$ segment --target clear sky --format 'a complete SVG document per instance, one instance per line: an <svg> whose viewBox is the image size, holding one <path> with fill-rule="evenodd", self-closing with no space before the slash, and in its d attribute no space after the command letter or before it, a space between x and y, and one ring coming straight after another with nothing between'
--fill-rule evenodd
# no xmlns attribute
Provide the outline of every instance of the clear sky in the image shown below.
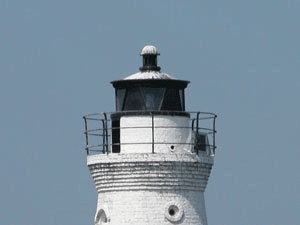
<svg viewBox="0 0 300 225"><path fill-rule="evenodd" d="M190 111L209 111L218 114L217 125L217 151L215 162L206 192L206 205L209 225L298 225L300 220L299 136L300 132L300 80L299 76L300 56L300 0L253 0L249 1L231 0L164 1L38 0L1 0L0 5L0 86L1 117L0 134L1 146L0 169L0 223L4 225L20 224L25 225L91 225L95 214L97 195L86 164L83 114L114 110L114 90L109 82L137 72L142 60L139 54L144 45L153 43L161 54L157 60L163 71L177 78L192 81L186 93L186 108Z"/></svg>

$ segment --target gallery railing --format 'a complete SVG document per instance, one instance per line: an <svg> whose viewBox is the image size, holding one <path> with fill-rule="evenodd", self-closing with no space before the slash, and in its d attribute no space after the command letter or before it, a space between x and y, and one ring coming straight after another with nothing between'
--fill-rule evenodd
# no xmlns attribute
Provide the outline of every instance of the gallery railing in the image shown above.
<svg viewBox="0 0 300 225"><path fill-rule="evenodd" d="M147 112L147 114L152 116L152 122L151 126L142 126L128 127L112 126L112 122L111 115L117 114L114 112L105 112L85 115L83 118L85 122L85 131L86 145L85 149L88 155L93 154L109 154L113 152L112 150L113 146L132 145L139 144L137 145L145 144L152 145L152 153L155 153L155 146L163 144L174 144L191 145L191 149L197 154L201 151L211 155L215 155L216 145L216 131L215 126L217 115L213 113L205 112L185 112L189 117L189 126L156 126L154 121L156 116L161 115L157 111ZM116 129L143 129L146 128L152 129L152 142L127 143L123 143L112 141L112 131ZM189 142L179 143L156 142L154 136L154 130L159 128L170 129L189 129L194 138L191 138ZM168 112L174 115L174 111ZM168 113L164 111L164 115Z"/></svg>

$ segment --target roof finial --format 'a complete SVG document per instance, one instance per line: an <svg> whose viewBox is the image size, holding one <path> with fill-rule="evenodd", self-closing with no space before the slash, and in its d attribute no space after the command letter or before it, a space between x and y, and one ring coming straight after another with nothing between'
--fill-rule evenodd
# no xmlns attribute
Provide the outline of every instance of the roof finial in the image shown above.
<svg viewBox="0 0 300 225"><path fill-rule="evenodd" d="M143 66L139 68L141 72L148 71L160 71L160 67L157 66L157 56L160 55L157 51L155 46L150 45L146 45L142 50L140 54L142 57L143 55Z"/></svg>

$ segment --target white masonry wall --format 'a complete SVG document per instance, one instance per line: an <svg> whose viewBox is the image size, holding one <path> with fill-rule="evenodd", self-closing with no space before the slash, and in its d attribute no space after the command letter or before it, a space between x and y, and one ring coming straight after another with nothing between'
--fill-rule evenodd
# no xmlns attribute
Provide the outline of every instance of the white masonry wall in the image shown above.
<svg viewBox="0 0 300 225"><path fill-rule="evenodd" d="M213 163L213 157L203 153L197 155L192 153L188 154L176 154L172 153L164 154L106 154L92 155L88 156L87 161L91 174L95 182L98 193L98 200L97 209L95 217L95 224L128 225L169 225L173 224L192 225L207 225L207 221L205 209L204 193Z"/></svg>
<svg viewBox="0 0 300 225"><path fill-rule="evenodd" d="M154 134L154 153L165 153L169 152L180 153L185 153L190 152L193 146L191 141L192 135L191 129L189 123L189 118L184 116L155 115L153 121L154 127L154 131L152 131L152 116L148 115L144 115L134 116L122 116L120 120L120 134L121 152L122 154L133 153L152 153L152 148L153 132Z"/></svg>
<svg viewBox="0 0 300 225"><path fill-rule="evenodd" d="M106 213L108 224L113 225L169 225L174 224L199 225L207 225L207 222L203 192L186 192L176 191L172 192L156 191L134 191L136 192L128 191L122 191L120 192L110 192L103 194L99 194L98 199L97 212L101 211L101 209L104 209ZM171 216L168 209L173 206L178 207L179 211L177 212L179 216L173 215L175 216ZM100 221L95 221L97 225L105 222L98 220Z"/></svg>

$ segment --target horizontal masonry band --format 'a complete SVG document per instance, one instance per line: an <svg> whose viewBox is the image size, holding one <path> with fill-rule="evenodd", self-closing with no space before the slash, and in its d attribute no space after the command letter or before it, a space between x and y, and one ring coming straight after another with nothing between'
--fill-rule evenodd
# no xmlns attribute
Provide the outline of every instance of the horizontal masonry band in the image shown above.
<svg viewBox="0 0 300 225"><path fill-rule="evenodd" d="M213 164L212 157L204 155L200 157L196 155L157 155L151 158L152 154L138 154L120 155L100 155L101 157L88 156L88 165L92 176L95 182L98 192L122 191L135 190L162 190L172 190L195 191L204 192L208 181L209 175Z"/></svg>

